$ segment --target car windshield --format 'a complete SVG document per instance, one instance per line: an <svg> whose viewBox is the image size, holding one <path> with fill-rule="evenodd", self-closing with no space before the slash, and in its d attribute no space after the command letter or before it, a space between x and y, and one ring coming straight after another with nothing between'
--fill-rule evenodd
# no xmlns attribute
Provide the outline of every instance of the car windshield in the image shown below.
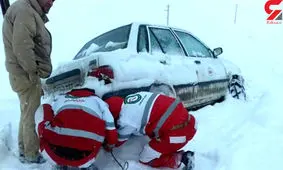
<svg viewBox="0 0 283 170"><path fill-rule="evenodd" d="M88 56L93 53L98 52L106 52L113 51L119 49L123 49L127 47L128 43L129 36L131 25L127 25L115 29L105 33L93 39L84 45L74 58L74 60Z"/></svg>

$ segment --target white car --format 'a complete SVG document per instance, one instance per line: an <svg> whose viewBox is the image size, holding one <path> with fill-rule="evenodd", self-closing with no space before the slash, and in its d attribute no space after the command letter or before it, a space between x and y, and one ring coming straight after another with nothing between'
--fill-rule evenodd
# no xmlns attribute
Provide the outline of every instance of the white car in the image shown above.
<svg viewBox="0 0 283 170"><path fill-rule="evenodd" d="M217 57L223 52L221 47L212 50L189 32L185 30L165 26L137 23L132 23L109 31L91 40L82 47L73 60L65 64L61 65L52 72L52 76L43 83L43 88L46 96L51 96L56 93L69 90L73 88L81 88L85 87L94 89L98 95L104 99L114 95L122 96L123 97L131 93L139 91L149 91L162 93L179 98L188 109L210 104L216 101L223 100L227 94L231 94L236 98L245 98L245 92L242 78L239 68L229 62Z"/></svg>

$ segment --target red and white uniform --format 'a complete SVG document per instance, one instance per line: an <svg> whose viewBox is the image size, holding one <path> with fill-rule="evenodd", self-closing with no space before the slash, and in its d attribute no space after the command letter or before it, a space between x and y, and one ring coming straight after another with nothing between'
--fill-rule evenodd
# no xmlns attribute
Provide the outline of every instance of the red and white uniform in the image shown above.
<svg viewBox="0 0 283 170"><path fill-rule="evenodd" d="M35 117L38 135L40 139L40 149L44 156L45 156L52 162L58 165L65 165L82 168L90 166L95 160L96 156L99 151L102 144L105 140L110 144L115 144L117 141L117 132L115 126L113 117L108 108L107 104L92 92L88 90L74 90L64 95L58 95L55 100L51 105L47 104L43 104L38 110ZM52 148L52 145L70 148L85 151L91 151L90 155L79 160L68 160L57 155Z"/></svg>
<svg viewBox="0 0 283 170"><path fill-rule="evenodd" d="M194 116L190 115L179 100L164 95L147 92L140 92L129 95L124 99L119 116L118 122L118 146L125 142L132 135L138 135L140 134L149 136L151 140L144 148L140 156L140 162L147 164L154 167L160 167L164 166L172 168L177 168L180 164L181 154L176 153L192 139L196 132ZM109 105L111 111L111 103L106 101Z"/></svg>

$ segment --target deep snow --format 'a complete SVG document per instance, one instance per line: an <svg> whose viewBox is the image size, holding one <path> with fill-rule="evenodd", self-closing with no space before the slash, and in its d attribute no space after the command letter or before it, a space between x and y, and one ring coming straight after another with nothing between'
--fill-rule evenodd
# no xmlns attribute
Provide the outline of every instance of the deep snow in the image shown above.
<svg viewBox="0 0 283 170"><path fill-rule="evenodd" d="M235 1L220 0L188 1L183 0L165 1L160 0L152 1L147 0L141 1L125 0L115 1L111 0L99 1L83 0L85 1L55 1L54 5L49 14L50 21L47 25L53 35L53 46L52 61L55 68L61 63L72 59L83 44L95 36L117 26L129 23L133 21L141 21L166 24L166 15L164 11L168 2L171 6L170 25L186 29L192 32L212 48L220 46L224 47L224 52L220 57L234 62L240 67L246 81L247 101L239 101L229 97L224 102L203 108L197 111L191 112L198 119L198 131L193 141L187 145L185 149L191 149L197 152L196 170L278 170L282 169L283 145L283 134L282 95L283 71L282 64L283 25L269 25L265 23L267 15L264 10L266 0L248 1L238 0L238 9L237 24L233 24L234 18ZM4 142L9 143L14 153L17 149L17 131L20 111L17 96L12 92L4 65L3 44L0 48L2 54L0 58L1 64L0 71L1 77L0 115L2 115L0 121L0 170L20 170L37 169L37 166L29 165L22 165L4 146ZM117 156L124 160L136 159L143 143L135 141L129 141L125 147L115 151ZM106 169L119 169L115 162L107 160L112 158L108 155L105 159L103 151L98 161ZM131 160L129 169L150 169ZM217 162L210 161L210 157L217 157ZM48 169L47 163L40 169ZM280 6L282 10L283 2Z"/></svg>

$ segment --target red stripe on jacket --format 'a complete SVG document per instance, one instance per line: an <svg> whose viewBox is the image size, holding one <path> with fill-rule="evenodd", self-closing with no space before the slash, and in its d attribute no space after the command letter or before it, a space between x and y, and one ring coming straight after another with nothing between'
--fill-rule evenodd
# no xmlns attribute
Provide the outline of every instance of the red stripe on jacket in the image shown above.
<svg viewBox="0 0 283 170"><path fill-rule="evenodd" d="M151 137L155 137L154 136L153 132L162 116L165 114L167 110L176 99L163 95L159 95L153 104L148 123L147 122L146 128L145 130L147 135ZM159 131L159 136L160 136L172 129L173 126L176 125L183 123L188 120L189 116L188 112L183 106L181 102L180 102L172 112L169 117L168 117Z"/></svg>

